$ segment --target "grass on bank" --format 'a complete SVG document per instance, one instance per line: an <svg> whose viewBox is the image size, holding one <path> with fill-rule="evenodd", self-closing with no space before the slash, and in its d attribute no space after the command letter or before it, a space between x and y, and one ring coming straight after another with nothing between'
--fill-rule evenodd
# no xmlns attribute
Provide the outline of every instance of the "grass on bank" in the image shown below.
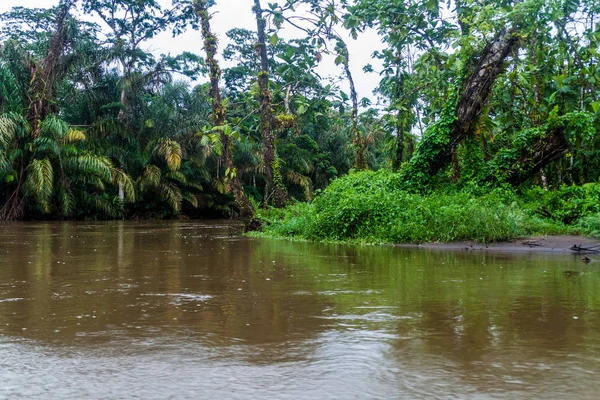
<svg viewBox="0 0 600 400"><path fill-rule="evenodd" d="M370 172L366 171L352 174L335 181L310 203L299 203L282 210L273 209L262 210L260 216L264 222L264 236L316 241L329 241L359 243L407 243L448 242L466 240L485 242L507 241L528 235L581 234L600 238L600 185L586 185L579 187L564 187L556 191L547 191L537 188L519 194L509 189L499 189L447 190L425 195L409 193L400 189L399 175L388 171Z"/></svg>

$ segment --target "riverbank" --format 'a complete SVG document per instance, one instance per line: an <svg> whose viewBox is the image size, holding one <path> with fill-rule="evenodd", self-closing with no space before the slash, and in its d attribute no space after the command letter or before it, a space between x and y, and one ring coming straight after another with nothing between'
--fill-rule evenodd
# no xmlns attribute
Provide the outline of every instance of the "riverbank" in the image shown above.
<svg viewBox="0 0 600 400"><path fill-rule="evenodd" d="M576 235L555 235L553 236L538 236L522 238L507 242L490 243L486 244L473 241L465 241L446 243L404 244L392 245L398 247L449 250L497 252L522 253L571 253L575 255L579 254L584 255L597 252L589 249L596 249L600 251L600 240L585 237ZM572 246L579 246L583 249L580 251L573 251Z"/></svg>
<svg viewBox="0 0 600 400"><path fill-rule="evenodd" d="M359 172L336 180L310 203L298 203L283 209L261 210L259 215L264 224L263 236L299 240L343 243L396 244L452 243L452 246L488 246L492 243L514 243L523 238L538 238L523 246L538 247L538 243L548 243L539 238L576 235L563 243L549 244L549 248L584 243L586 237L600 239L600 185L566 186L550 191L534 188L517 191L510 188L470 188L444 187L425 193L415 193L400 189L402 184L400 175L384 171L374 172Z"/></svg>

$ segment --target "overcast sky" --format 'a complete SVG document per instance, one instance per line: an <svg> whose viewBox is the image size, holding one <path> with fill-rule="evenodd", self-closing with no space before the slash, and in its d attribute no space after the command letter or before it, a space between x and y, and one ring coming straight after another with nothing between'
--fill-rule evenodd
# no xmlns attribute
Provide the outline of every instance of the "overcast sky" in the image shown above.
<svg viewBox="0 0 600 400"><path fill-rule="evenodd" d="M366 97L373 98L372 92L379 82L379 76L375 74L365 74L362 70L365 65L371 63L377 67L377 62L371 59L372 52L382 47L380 39L375 32L369 32L360 36L357 41L347 38L351 60L351 69L355 79L359 98ZM253 0L216 0L216 5L211 11L215 13L212 22L212 27L220 40L221 51L227 43L226 31L235 28L256 29L256 24L252 10ZM173 39L169 33L160 35L147 44L148 49L158 54L167 53L175 55L184 51L188 51L203 55L202 40L199 32L190 31ZM58 4L59 0L0 0L0 13L6 11L15 6L34 7L50 7ZM318 72L324 78L341 76L340 68L334 64L332 58L326 58L319 67ZM299 31L284 27L279 36L288 39L298 37ZM346 89L348 85L344 82L340 82L341 89ZM158 0L168 6L171 0Z"/></svg>

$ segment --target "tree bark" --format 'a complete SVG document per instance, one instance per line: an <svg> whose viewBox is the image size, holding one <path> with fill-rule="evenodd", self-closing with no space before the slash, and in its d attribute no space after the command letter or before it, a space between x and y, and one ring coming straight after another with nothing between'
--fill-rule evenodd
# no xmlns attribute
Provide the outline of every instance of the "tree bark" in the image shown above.
<svg viewBox="0 0 600 400"><path fill-rule="evenodd" d="M218 128L223 146L222 158L221 160L227 172L225 179L227 185L228 191L233 194L240 216L247 226L254 217L254 211L251 203L245 193L240 179L234 166L232 157L233 145L233 140L231 136L226 134L222 128L226 124L227 110L223 104L219 85L222 74L217 58L218 41L211 29L210 20L211 18L208 12L208 0L194 0L194 9L201 22L201 30L204 41L204 49L206 53L206 62L209 67L210 81L210 96L212 99L212 116L214 126Z"/></svg>
<svg viewBox="0 0 600 400"><path fill-rule="evenodd" d="M352 102L351 119L351 135L355 148L355 168L359 170L366 170L368 167L366 159L366 149L367 145L365 140L360 133L358 126L358 95L352 73L351 74L350 65L349 52L346 44L338 37L338 42L341 47L342 51L341 55L343 59L342 63L344 71L350 87L350 97Z"/></svg>
<svg viewBox="0 0 600 400"><path fill-rule="evenodd" d="M256 16L258 40L256 44L256 50L260 58L261 66L261 70L258 75L260 110L260 130L262 138L263 156L267 180L267 190L268 196L273 196L273 202L276 207L285 207L287 195L284 187L276 154L275 141L275 122L271 107L272 96L269 90L269 67L266 43L266 22L263 16L263 10L259 0L254 0L254 6L253 10Z"/></svg>
<svg viewBox="0 0 600 400"><path fill-rule="evenodd" d="M407 123L406 111L403 111L398 104L404 91L404 76L399 64L396 68L394 101L397 105L396 128L396 150L394 158L392 161L392 166L395 171L399 171L404 161L405 133ZM398 64L400 63L400 56L398 56Z"/></svg>
<svg viewBox="0 0 600 400"><path fill-rule="evenodd" d="M490 95L492 87L503 68L504 62L508 55L517 48L519 41L513 30L503 30L483 50L472 72L466 80L458 101L455 114L456 118L452 125L450 130L448 144L442 148L430 149L417 149L417 152L433 150L437 156L429 161L429 176L435 175L451 162L458 146L463 140L473 133L473 130L477 123L484 105ZM427 145L440 146L435 140Z"/></svg>
<svg viewBox="0 0 600 400"><path fill-rule="evenodd" d="M30 134L33 139L40 137L41 124L48 115L58 113L58 108L55 103L56 91L56 83L63 78L65 72L59 69L64 53L67 37L66 25L71 8L76 4L77 0L62 0L59 4L54 31L51 38L49 48L43 60L39 63L31 62L30 69L29 103L27 111L26 118L30 125ZM21 193L25 178L25 164L22 160L20 164L16 187L0 211L0 220L17 220L22 218L25 205ZM26 150L30 156L30 151Z"/></svg>
<svg viewBox="0 0 600 400"><path fill-rule="evenodd" d="M450 146L453 153L456 148L467 136L471 134L480 116L481 111L490 94L491 90L503 67L505 59L519 45L519 40L512 30L506 30L498 34L495 39L486 46L481 55L473 71L470 75L465 84L457 107L456 116L456 121L451 136Z"/></svg>
<svg viewBox="0 0 600 400"><path fill-rule="evenodd" d="M78 0L64 0L60 3L56 19L56 27L51 39L48 51L44 59L38 64L32 62L30 66L31 81L29 91L29 96L30 102L27 115L27 119L31 127L31 133L34 138L38 137L40 133L40 124L48 115L59 112L54 102L56 87L56 83L65 72L59 70L60 61L64 53L67 36L66 24L71 9Z"/></svg>

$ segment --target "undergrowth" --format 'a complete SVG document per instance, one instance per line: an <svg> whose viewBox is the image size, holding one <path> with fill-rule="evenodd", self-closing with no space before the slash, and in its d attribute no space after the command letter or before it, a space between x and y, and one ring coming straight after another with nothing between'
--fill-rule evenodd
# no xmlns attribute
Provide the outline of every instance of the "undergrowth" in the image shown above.
<svg viewBox="0 0 600 400"><path fill-rule="evenodd" d="M580 187L564 187L555 191L532 189L519 194L511 189L477 189L473 190L449 188L428 194L415 194L402 190L401 175L385 171L372 172L366 171L348 175L335 181L310 203L297 203L282 210L274 209L262 210L260 216L265 224L263 235L315 241L328 241L362 243L416 243L473 240L480 242L508 241L528 235L581 234L600 237L600 185L587 185Z"/></svg>

